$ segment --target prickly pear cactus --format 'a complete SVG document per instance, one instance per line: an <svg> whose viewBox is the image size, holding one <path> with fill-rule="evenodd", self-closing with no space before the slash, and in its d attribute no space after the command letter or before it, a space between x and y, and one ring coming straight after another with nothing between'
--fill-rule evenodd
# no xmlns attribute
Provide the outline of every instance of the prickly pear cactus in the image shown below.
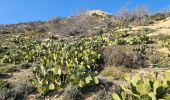
<svg viewBox="0 0 170 100"><path fill-rule="evenodd" d="M136 76L131 77L127 75L125 77L126 80L130 82L131 85L129 86L122 86L122 92L118 94L114 92L112 96L114 100L156 100L161 99L166 100L170 100L170 70L168 70L164 72L164 77L165 77L163 81L159 80L157 77L157 75L155 75L153 80L151 80L147 78L143 78L139 75L134 75Z"/></svg>

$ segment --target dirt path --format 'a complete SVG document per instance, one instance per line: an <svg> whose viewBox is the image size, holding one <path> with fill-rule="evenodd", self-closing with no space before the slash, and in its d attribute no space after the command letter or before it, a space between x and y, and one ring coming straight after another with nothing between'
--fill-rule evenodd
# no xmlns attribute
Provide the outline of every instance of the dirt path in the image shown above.
<svg viewBox="0 0 170 100"><path fill-rule="evenodd" d="M7 82L15 83L21 80L25 80L29 78L28 77L32 75L32 69L30 68L28 69L20 69L19 71L12 73L11 77L5 80L9 81Z"/></svg>

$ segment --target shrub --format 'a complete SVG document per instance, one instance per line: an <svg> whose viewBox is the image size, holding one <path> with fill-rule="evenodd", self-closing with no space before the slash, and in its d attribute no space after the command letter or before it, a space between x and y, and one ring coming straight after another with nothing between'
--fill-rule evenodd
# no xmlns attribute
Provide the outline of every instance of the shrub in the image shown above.
<svg viewBox="0 0 170 100"><path fill-rule="evenodd" d="M21 23L10 25L0 25L0 34L4 34L19 33L24 33L28 31L31 32L29 31L34 31L44 29L46 30L47 26L46 28L45 22L39 22L41 21L37 22L39 21L35 22L31 22L25 23Z"/></svg>
<svg viewBox="0 0 170 100"><path fill-rule="evenodd" d="M126 7L122 8L117 14L116 17L117 23L119 27L127 27L131 24L136 25L147 25L151 23L151 19L150 21L149 16L147 8L144 6L140 6L135 9L131 11L127 8Z"/></svg>
<svg viewBox="0 0 170 100"><path fill-rule="evenodd" d="M17 85L12 89L14 90L18 97L21 96L21 97L29 94L36 91L36 89L30 82L26 81L21 81L15 84Z"/></svg>
<svg viewBox="0 0 170 100"><path fill-rule="evenodd" d="M160 55L151 55L150 57L149 55L149 59L152 64L156 64L160 62Z"/></svg>
<svg viewBox="0 0 170 100"><path fill-rule="evenodd" d="M0 34L11 34L11 32L7 31L1 31Z"/></svg>
<svg viewBox="0 0 170 100"><path fill-rule="evenodd" d="M49 26L50 26L50 30L52 34L53 35L57 34L64 35L73 35L71 36L82 34L90 35L93 34L97 34L103 31L103 28L105 28L104 22L99 21L96 17L87 15L88 14L81 14L80 16L76 16L68 18L62 19L58 19L50 21Z"/></svg>
<svg viewBox="0 0 170 100"><path fill-rule="evenodd" d="M149 15L147 15L141 19L137 19L132 22L132 25L139 26L147 26L154 23L154 20L149 17Z"/></svg>
<svg viewBox="0 0 170 100"><path fill-rule="evenodd" d="M79 87L73 86L67 86L64 91L63 98L63 100L83 100L84 98L83 94L81 92L78 88Z"/></svg>
<svg viewBox="0 0 170 100"><path fill-rule="evenodd" d="M138 6L137 9L136 7L132 13L132 17L133 21L132 24L135 25L144 25L142 26L148 25L152 23L152 21L149 17L149 15L148 8L146 6Z"/></svg>
<svg viewBox="0 0 170 100"><path fill-rule="evenodd" d="M130 10L129 12L128 8L125 7L121 9L120 10L115 17L116 17L117 22L117 26L123 28L123 27L127 27L132 20L132 16Z"/></svg>
<svg viewBox="0 0 170 100"><path fill-rule="evenodd" d="M35 91L35 87L30 84L31 83L24 81L20 81L22 82L17 83L17 85L12 88L7 88L0 91L0 99L3 100L16 100L21 99L19 100L24 100L25 96L26 96L31 93Z"/></svg>
<svg viewBox="0 0 170 100"><path fill-rule="evenodd" d="M15 65L9 65L5 64L5 65L0 67L0 74L9 73L15 72L19 70L18 69Z"/></svg>
<svg viewBox="0 0 170 100"><path fill-rule="evenodd" d="M92 100L112 100L112 96L111 92L104 90L100 90L96 95L96 97Z"/></svg>
<svg viewBox="0 0 170 100"><path fill-rule="evenodd" d="M0 45L0 53L6 52L8 48L9 47L3 46Z"/></svg>
<svg viewBox="0 0 170 100"><path fill-rule="evenodd" d="M159 35L155 35L151 37L154 39L161 40L162 41L166 41L164 40L170 39L170 35L165 35L161 34Z"/></svg>
<svg viewBox="0 0 170 100"><path fill-rule="evenodd" d="M116 27L116 23L114 17L112 17L106 18L105 16L104 20L103 20L100 22L104 24L104 28L106 29L106 31L110 31L114 28ZM105 31L105 30L104 30L104 31Z"/></svg>
<svg viewBox="0 0 170 100"><path fill-rule="evenodd" d="M103 56L104 54L105 63L110 66L124 66L132 68L142 67L146 67L145 58L143 55L132 50L123 46L116 46L112 47L109 47L105 48L104 52Z"/></svg>
<svg viewBox="0 0 170 100"><path fill-rule="evenodd" d="M3 89L8 87L9 85L10 84L6 81L2 80L0 80L0 91Z"/></svg>
<svg viewBox="0 0 170 100"><path fill-rule="evenodd" d="M4 89L0 91L0 99L3 100L15 100L16 96L14 92L15 91L13 91L10 89Z"/></svg>
<svg viewBox="0 0 170 100"><path fill-rule="evenodd" d="M27 69L31 67L33 65L29 63L24 63L26 64L22 64L21 67L23 69Z"/></svg>
<svg viewBox="0 0 170 100"><path fill-rule="evenodd" d="M165 19L166 18L166 14L164 13L158 12L160 13L157 13L151 16L151 18L155 20L155 21L159 21Z"/></svg>
<svg viewBox="0 0 170 100"><path fill-rule="evenodd" d="M150 33L156 32L158 30L154 29L152 29L147 27L145 28L144 28L140 30L139 29L139 33L146 35Z"/></svg>

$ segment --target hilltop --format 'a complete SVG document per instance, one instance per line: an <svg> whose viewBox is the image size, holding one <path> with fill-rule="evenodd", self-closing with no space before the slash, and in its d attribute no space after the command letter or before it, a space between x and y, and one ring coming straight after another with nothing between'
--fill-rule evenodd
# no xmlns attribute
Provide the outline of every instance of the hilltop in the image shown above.
<svg viewBox="0 0 170 100"><path fill-rule="evenodd" d="M170 88L169 82L170 72L170 14L167 12L160 12L153 14L148 14L145 10L135 11L132 13L122 12L117 15L113 15L99 10L95 10L86 12L77 16L73 16L65 18L57 17L43 22L39 21L37 22L21 23L9 25L0 25L0 100L15 100L19 99L24 100L35 100L39 99L42 100L46 99L53 100L109 100L115 99L116 100L126 98L126 100L146 99L150 100L163 99L169 100L170 96L169 92ZM160 90L159 91L160 87L164 89ZM159 94L156 92L162 92Z"/></svg>

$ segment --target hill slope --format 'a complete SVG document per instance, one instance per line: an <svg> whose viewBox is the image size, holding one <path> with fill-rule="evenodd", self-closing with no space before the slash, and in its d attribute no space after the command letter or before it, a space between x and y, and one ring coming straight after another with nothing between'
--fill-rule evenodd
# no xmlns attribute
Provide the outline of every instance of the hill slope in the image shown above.
<svg viewBox="0 0 170 100"><path fill-rule="evenodd" d="M127 29L118 26L115 21L115 16L96 10L78 16L74 16L66 18L55 18L46 22L36 22L11 25L4 25L0 26L0 99L5 100L11 99L14 100L19 98L25 100L25 99L32 100L40 99L61 100L73 100L77 98L84 99L92 99L111 100L113 92L118 94L121 92L127 94L126 98L131 97L138 99L144 95L150 98L157 98L161 99L169 96L169 92L165 90L160 97L155 94L151 95L147 93L154 93L152 84L148 84L145 79L149 79L152 83L156 82L162 86L161 81L169 82L169 74L170 65L170 17L163 20L153 22L154 23L143 26L136 26L129 24ZM144 87L148 87L149 89L146 94L138 88L136 95L129 93L121 87L124 86L131 86L129 83L133 84L137 88L141 86L145 89ZM166 85L167 90L170 89L170 85Z"/></svg>

